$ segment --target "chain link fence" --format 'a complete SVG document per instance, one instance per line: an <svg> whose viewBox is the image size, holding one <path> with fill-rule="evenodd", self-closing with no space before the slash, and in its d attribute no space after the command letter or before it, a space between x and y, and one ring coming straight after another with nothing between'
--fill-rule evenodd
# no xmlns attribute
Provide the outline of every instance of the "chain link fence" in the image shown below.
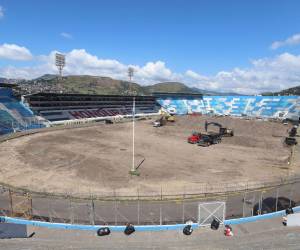
<svg viewBox="0 0 300 250"><path fill-rule="evenodd" d="M199 204L207 202L215 202L220 201L226 203L225 219L244 217L280 210L288 206L300 205L300 179L293 179L288 182L273 186L265 184L264 187L256 190L250 189L246 189L242 191L232 191L220 193L202 193L196 194L184 193L180 195L174 196L160 192L149 197L141 196L131 197L128 200L118 196L104 197L78 198L69 196L57 196L46 194L24 192L24 191L11 189L4 186L0 187L0 211L1 215L26 218L44 221L83 224L98 224L121 225L129 222L137 225L144 224L167 224L184 223L189 220L197 222L199 217Z"/></svg>

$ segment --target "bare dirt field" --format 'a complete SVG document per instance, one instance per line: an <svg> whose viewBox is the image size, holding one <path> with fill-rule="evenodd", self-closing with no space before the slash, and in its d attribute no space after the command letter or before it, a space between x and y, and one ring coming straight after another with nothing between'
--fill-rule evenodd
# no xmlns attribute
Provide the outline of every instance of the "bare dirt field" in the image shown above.
<svg viewBox="0 0 300 250"><path fill-rule="evenodd" d="M176 192L183 189L187 191L196 189L205 183L216 185L224 182L239 183L250 181L264 181L286 176L289 168L287 164L290 154L290 149L283 145L283 140L286 135L288 127L279 123L257 120L244 120L236 118L226 117L209 118L209 117L182 116L176 118L176 122L159 128L153 128L150 120L136 121L135 160L137 166L144 159L143 163L139 168L140 176L130 176L129 171L132 165L132 123L100 124L96 126L43 132L10 140L2 143L0 153L0 182L37 191L104 195L116 191L125 195L136 194L138 188L143 193L159 193L161 189ZM205 120L218 122L226 126L234 129L235 136L223 138L222 143L208 147L201 147L187 143L187 137L194 131L204 131L204 124Z"/></svg>

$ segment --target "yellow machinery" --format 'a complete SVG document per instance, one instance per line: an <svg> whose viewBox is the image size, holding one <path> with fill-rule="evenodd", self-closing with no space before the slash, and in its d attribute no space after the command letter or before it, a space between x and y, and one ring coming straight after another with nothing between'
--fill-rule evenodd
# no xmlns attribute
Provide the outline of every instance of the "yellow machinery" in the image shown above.
<svg viewBox="0 0 300 250"><path fill-rule="evenodd" d="M166 111L162 109L159 110L160 118L156 120L153 124L154 127L160 127L165 125L166 121L169 122L175 122L175 116L172 114L170 114Z"/></svg>
<svg viewBox="0 0 300 250"><path fill-rule="evenodd" d="M175 122L175 119L174 115L170 114L171 115L166 116L166 120L169 122Z"/></svg>
<svg viewBox="0 0 300 250"><path fill-rule="evenodd" d="M159 112L159 113L161 116L162 117L169 122L175 122L175 116L172 114L171 114L165 110L164 109L160 109Z"/></svg>

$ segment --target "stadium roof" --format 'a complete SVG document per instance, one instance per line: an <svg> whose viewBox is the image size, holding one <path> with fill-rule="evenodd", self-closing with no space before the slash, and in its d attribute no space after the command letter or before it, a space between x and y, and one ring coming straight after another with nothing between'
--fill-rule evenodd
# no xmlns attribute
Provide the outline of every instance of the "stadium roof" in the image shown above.
<svg viewBox="0 0 300 250"><path fill-rule="evenodd" d="M101 95L93 94L86 94L68 93L57 93L43 92L40 92L32 94L25 95L29 97L32 96L56 96L73 97L71 96L78 97L88 97L86 96L93 97L133 97L133 95L111 95L105 94ZM151 95L134 95L134 97L141 98L145 97L149 97L153 98L153 96Z"/></svg>
<svg viewBox="0 0 300 250"><path fill-rule="evenodd" d="M0 83L0 87L5 87L8 88L6 87L10 88L14 88L19 86L17 84L5 83Z"/></svg>

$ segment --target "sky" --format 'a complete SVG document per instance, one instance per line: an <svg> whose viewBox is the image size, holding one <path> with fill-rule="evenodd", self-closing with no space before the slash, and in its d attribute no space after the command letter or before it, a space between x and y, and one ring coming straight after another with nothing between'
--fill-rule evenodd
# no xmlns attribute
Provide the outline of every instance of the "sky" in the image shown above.
<svg viewBox="0 0 300 250"><path fill-rule="evenodd" d="M66 55L65 75L88 75L107 76L118 79L127 79L127 67L134 67L134 81L144 85L165 81L180 81L190 86L208 90L223 91L232 91L244 94L256 94L267 91L274 91L300 85L300 1L296 0L243 0L150 0L78 0L74 1L64 0L0 0L0 77L33 79L47 73L56 74L57 70L54 64L54 56L57 51Z"/></svg>

